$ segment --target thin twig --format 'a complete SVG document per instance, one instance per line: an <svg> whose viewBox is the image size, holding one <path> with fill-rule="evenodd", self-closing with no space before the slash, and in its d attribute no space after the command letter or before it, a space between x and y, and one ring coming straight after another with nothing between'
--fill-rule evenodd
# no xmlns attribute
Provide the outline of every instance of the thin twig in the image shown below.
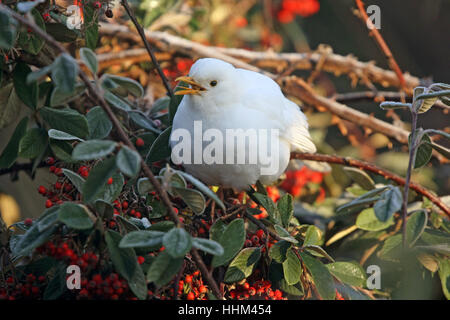
<svg viewBox="0 0 450 320"><path fill-rule="evenodd" d="M150 56L154 66L155 66L160 77L170 97L173 97L174 95L173 91L170 85L168 80L164 74L161 68L147 39L144 31L142 27L138 22L135 16L133 10L129 6L127 0L122 0L121 3L124 8L135 26L145 46L147 51Z"/></svg>
<svg viewBox="0 0 450 320"><path fill-rule="evenodd" d="M363 161L350 158L332 155L301 153L291 153L291 159L310 160L354 167L382 176L386 179L393 181L399 185L404 186L406 183L405 179L387 170L381 168L373 164ZM440 198L422 186L413 182L409 182L409 188L427 198L443 211L446 214L441 214L445 217L450 217L450 210Z"/></svg>
<svg viewBox="0 0 450 320"><path fill-rule="evenodd" d="M373 35L374 38L382 51L386 57L391 68L396 74L399 80L401 87L403 91L407 92L406 83L403 74L392 53L385 41L378 30L369 18L366 12L364 5L361 0L355 0L360 14L360 16L363 22L368 28L370 30L369 34Z"/></svg>

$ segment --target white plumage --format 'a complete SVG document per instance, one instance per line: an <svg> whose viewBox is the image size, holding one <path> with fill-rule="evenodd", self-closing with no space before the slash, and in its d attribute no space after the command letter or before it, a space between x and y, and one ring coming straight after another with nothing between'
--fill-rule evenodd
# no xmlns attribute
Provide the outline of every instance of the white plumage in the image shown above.
<svg viewBox="0 0 450 320"><path fill-rule="evenodd" d="M183 163L186 171L209 185L218 185L242 190L255 183L258 179L265 184L269 184L277 180L287 167L290 159L290 152L315 152L316 148L312 141L309 133L307 120L305 116L297 105L285 97L277 83L271 79L259 73L237 68L221 60L210 58L198 59L190 69L189 76L179 78L192 85L184 91L178 93L185 94L174 117L172 132L172 139L177 129L185 129L191 133L192 140L194 139L194 121L201 121L203 132L208 129L216 129L226 137L226 129L279 129L279 154L272 159L278 159L278 169L276 173L268 175L261 174L262 163L258 160L257 164L191 164ZM232 150L226 145L223 150L225 155L231 151L237 152L236 144ZM173 154L171 159L180 162L178 154ZM202 145L204 149L211 142L205 141ZM170 140L172 149L178 142ZM194 155L194 142L192 141L192 159ZM245 158L248 159L248 151Z"/></svg>

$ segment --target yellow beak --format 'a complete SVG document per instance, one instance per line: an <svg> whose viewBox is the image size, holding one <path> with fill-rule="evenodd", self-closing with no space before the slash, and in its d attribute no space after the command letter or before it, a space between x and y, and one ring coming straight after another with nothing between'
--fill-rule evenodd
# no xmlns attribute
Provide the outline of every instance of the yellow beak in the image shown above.
<svg viewBox="0 0 450 320"><path fill-rule="evenodd" d="M190 87L179 86L180 90L175 91L175 95L199 95L201 91L205 91L206 89L202 86L196 82L195 82L193 78L187 76L177 77L176 81L182 81L190 85L192 87L188 88Z"/></svg>

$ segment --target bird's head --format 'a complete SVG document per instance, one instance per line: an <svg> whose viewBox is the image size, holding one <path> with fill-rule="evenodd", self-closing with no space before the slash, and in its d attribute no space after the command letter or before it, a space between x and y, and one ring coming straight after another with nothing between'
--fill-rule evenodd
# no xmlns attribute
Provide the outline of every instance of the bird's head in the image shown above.
<svg viewBox="0 0 450 320"><path fill-rule="evenodd" d="M239 86L237 83L236 70L233 65L218 59L210 58L204 58L196 61L192 66L188 75L177 78L176 81L182 81L188 84L190 86L182 86L181 89L175 92L176 95L190 95L195 99L213 99L222 98L225 96L231 97L232 96L236 96L236 91Z"/></svg>

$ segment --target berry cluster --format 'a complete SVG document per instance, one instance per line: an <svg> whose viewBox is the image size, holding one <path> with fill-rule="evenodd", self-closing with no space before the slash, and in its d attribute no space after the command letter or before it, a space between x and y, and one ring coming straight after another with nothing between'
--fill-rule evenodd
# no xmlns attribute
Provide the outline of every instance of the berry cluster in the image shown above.
<svg viewBox="0 0 450 320"><path fill-rule="evenodd" d="M251 284L248 282L238 285L233 289L229 291L229 295L231 299L242 300L250 300L248 299L257 300L263 299L266 300L285 300L288 298L284 298L282 291L278 290L272 290L271 286L271 282L267 280L258 280Z"/></svg>
<svg viewBox="0 0 450 320"><path fill-rule="evenodd" d="M49 256L54 258L58 260L62 260L70 264L78 265L83 271L89 268L95 268L99 262L99 258L95 253L91 252L86 252L80 255L76 253L74 249L70 246L69 242L65 241L53 242L55 241L49 241L36 249L37 253Z"/></svg>
<svg viewBox="0 0 450 320"><path fill-rule="evenodd" d="M281 5L281 9L278 11L277 18L279 22L284 23L289 23L293 21L296 15L299 15L303 17L308 17L313 15L317 13L320 8L320 4L318 0L283 0Z"/></svg>
<svg viewBox="0 0 450 320"><path fill-rule="evenodd" d="M323 179L323 173L317 172L311 170L304 166L300 170L294 171L286 171L286 179L281 183L280 188L284 190L289 193L295 197L302 195L302 191L306 184L311 183L318 184L322 183ZM325 198L325 190L321 187L319 191L319 195L315 201L320 202Z"/></svg>
<svg viewBox="0 0 450 320"><path fill-rule="evenodd" d="M5 300L28 299L35 299L40 297L46 284L47 280L46 276L37 276L33 274L27 274L23 280L24 281L16 282L12 276L8 277L5 282L5 286L0 288L0 300Z"/></svg>
<svg viewBox="0 0 450 320"><path fill-rule="evenodd" d="M79 199L79 194L71 183L63 176L62 168L55 166L55 158L49 157L46 161L49 166L49 172L57 176L57 181L48 189L43 186L42 185L38 187L38 193L47 198L45 204L46 208L49 208L56 204L61 204L65 201L71 201ZM86 167L86 170L82 170L84 173L87 169ZM81 168L85 166L79 167Z"/></svg>
<svg viewBox="0 0 450 320"><path fill-rule="evenodd" d="M203 283L203 281L200 275L200 271L197 270L191 274L187 274L184 278L185 279L178 282L178 294L183 298L189 300L207 300L207 295L208 289Z"/></svg>
<svg viewBox="0 0 450 320"><path fill-rule="evenodd" d="M265 250L266 236L266 235L262 229L260 229L253 233L248 232L246 238L244 245L246 247L259 247L263 246L263 251ZM272 245L269 241L269 249L271 245Z"/></svg>
<svg viewBox="0 0 450 320"><path fill-rule="evenodd" d="M114 273L107 275L103 276L97 273L98 274L94 274L89 278L81 278L81 289L75 298L81 300L87 299L116 300L123 299L130 300L136 300L137 298L133 296L129 288L128 284L126 280L121 278L118 274Z"/></svg>

